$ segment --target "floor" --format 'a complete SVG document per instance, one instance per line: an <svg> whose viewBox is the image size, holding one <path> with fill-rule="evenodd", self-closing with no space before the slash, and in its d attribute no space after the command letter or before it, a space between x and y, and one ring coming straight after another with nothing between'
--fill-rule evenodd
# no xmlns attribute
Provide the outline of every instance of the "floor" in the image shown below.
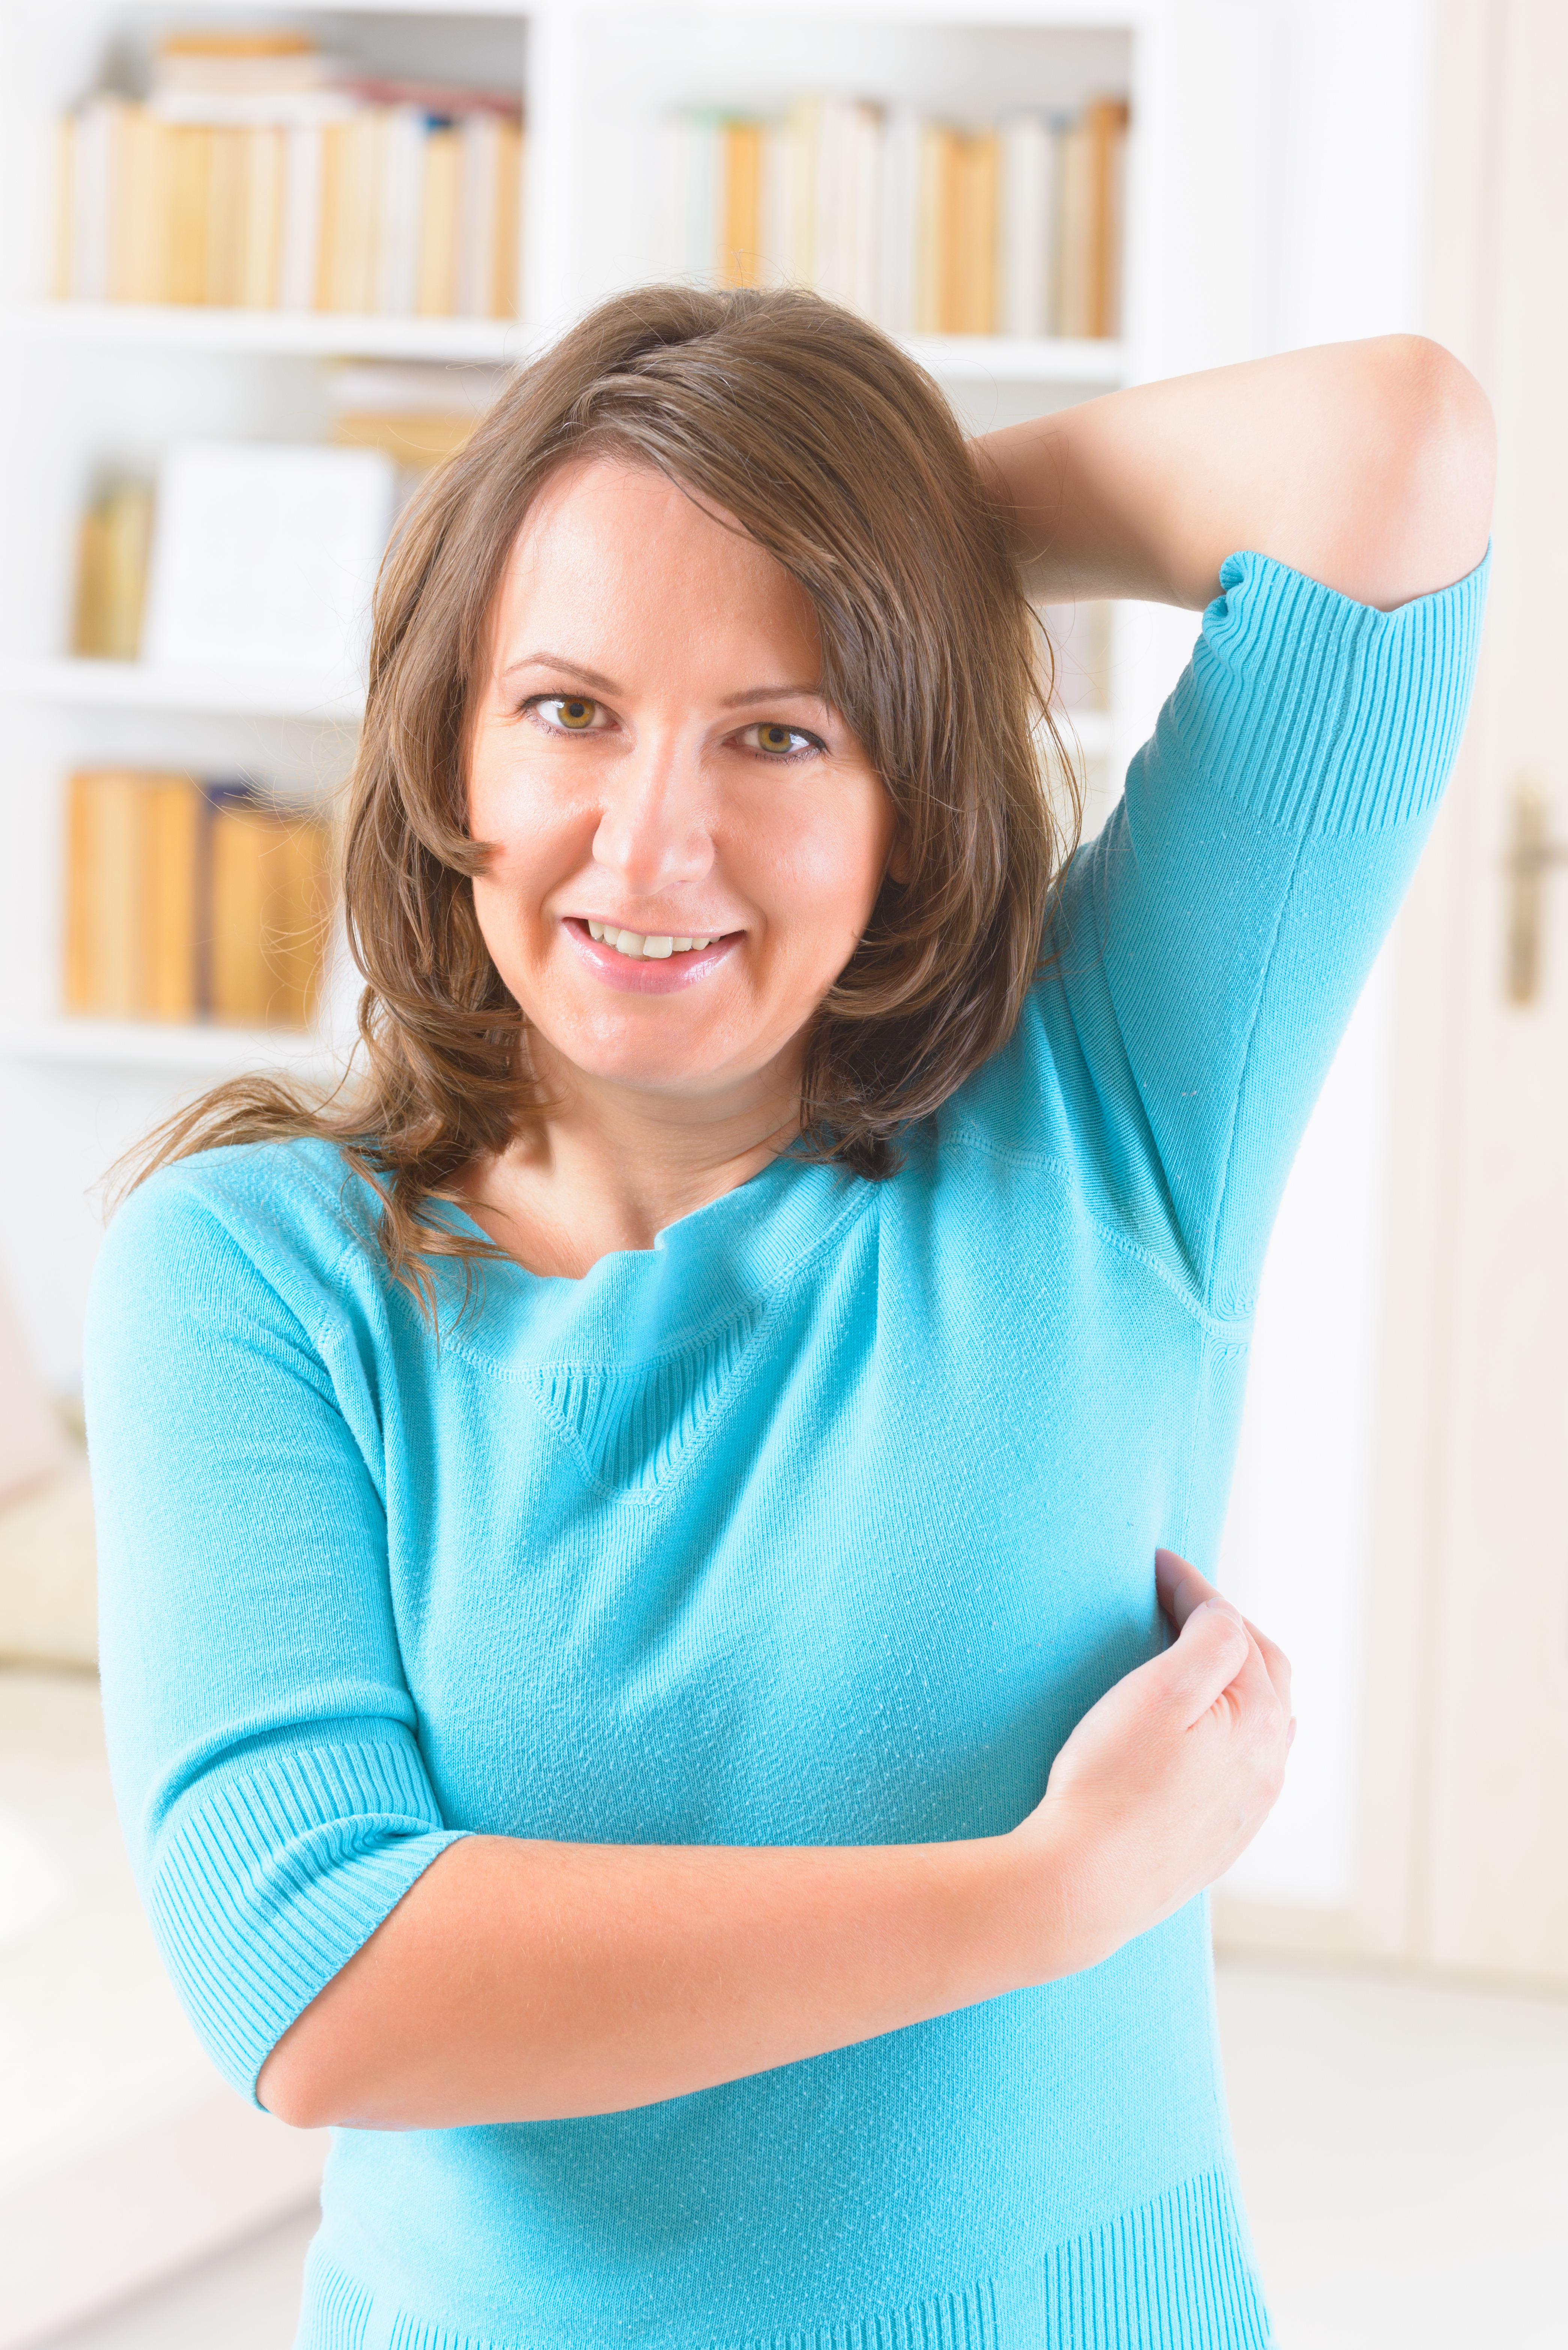
<svg viewBox="0 0 1568 2350"><path fill-rule="evenodd" d="M1568 2325L1568 2001L1431 1986L1350 1971L1229 1963L1220 1971L1220 2004L1238 2153L1282 2350L1563 2350ZM289 2350L310 2215L304 2212L119 2312L56 2337L50 2350Z"/></svg>

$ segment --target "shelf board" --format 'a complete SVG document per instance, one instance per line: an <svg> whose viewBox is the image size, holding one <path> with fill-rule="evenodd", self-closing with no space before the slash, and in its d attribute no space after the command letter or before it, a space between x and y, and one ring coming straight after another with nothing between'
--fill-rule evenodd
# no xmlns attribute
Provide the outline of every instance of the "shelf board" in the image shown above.
<svg viewBox="0 0 1568 2350"><path fill-rule="evenodd" d="M230 309L211 307L51 301L0 306L0 334L59 342L132 344L153 348L282 356L376 357L519 363L542 346L539 338L516 321ZM933 375L949 381L983 380L1112 386L1122 380L1125 349L1118 340L1012 337L920 336L903 338L904 348Z"/></svg>
<svg viewBox="0 0 1568 2350"><path fill-rule="evenodd" d="M56 342L130 345L187 351L309 357L378 357L517 363L537 341L517 321L221 308L215 307L49 301L0 306L0 336Z"/></svg>
<svg viewBox="0 0 1568 2350"><path fill-rule="evenodd" d="M345 725L357 725L364 709L361 693L344 694L339 681L263 671L162 670L133 661L61 658L0 660L0 700L125 710L272 716Z"/></svg>
<svg viewBox="0 0 1568 2350"><path fill-rule="evenodd" d="M944 381L1003 381L1046 385L1078 385L1114 388L1121 382L1126 365L1125 346L1115 339L1012 337L920 336L900 338L904 349L932 375Z"/></svg>
<svg viewBox="0 0 1568 2350"><path fill-rule="evenodd" d="M154 1071L216 1078L253 1069L285 1069L300 1076L323 1076L336 1073L340 1064L325 1041L313 1032L39 1014L0 1021L0 1059L86 1068Z"/></svg>

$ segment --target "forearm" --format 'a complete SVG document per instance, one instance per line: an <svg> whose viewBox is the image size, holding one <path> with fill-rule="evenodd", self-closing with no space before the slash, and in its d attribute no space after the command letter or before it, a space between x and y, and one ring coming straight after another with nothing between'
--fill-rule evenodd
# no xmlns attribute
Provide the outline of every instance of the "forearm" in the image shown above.
<svg viewBox="0 0 1568 2350"><path fill-rule="evenodd" d="M1475 567L1488 544L1494 456L1490 409L1475 380L1440 348L1414 337L1395 337L1309 349L1120 391L982 438L974 448L1044 600L1128 598L1200 608L1217 594L1220 564L1239 548L1267 555L1357 600L1386 609L1450 584Z"/></svg>
<svg viewBox="0 0 1568 2350"><path fill-rule="evenodd" d="M443 1854L281 2041L260 2076L261 2101L290 2122L383 2127L434 2127L597 2114L649 2104L826 2052L1074 1969L1101 1956L1073 1915L1076 1875L1067 1851L1052 1869L1036 1844L1024 1866L1011 1839L860 1848L612 1847L473 1837Z"/></svg>

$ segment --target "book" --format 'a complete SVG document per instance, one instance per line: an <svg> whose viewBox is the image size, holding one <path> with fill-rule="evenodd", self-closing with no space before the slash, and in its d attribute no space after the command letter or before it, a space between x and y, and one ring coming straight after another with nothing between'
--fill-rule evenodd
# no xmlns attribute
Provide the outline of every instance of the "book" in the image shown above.
<svg viewBox="0 0 1568 2350"><path fill-rule="evenodd" d="M72 653L84 658L133 660L140 651L154 503L150 484L118 481L91 498L80 524L72 643Z"/></svg>
<svg viewBox="0 0 1568 2350"><path fill-rule="evenodd" d="M132 770L82 770L70 778L67 808L67 887L65 999L71 1012L110 1017L188 1020L197 1012L195 946L201 801L197 787L185 776Z"/></svg>
<svg viewBox="0 0 1568 2350"><path fill-rule="evenodd" d="M320 987L329 916L331 831L314 810L286 806L246 780L202 782L183 775L130 769L95 769L74 774L68 787L65 997L67 1011L88 1016L184 1022L207 1019L254 1025L308 1025Z"/></svg>
<svg viewBox="0 0 1568 2350"><path fill-rule="evenodd" d="M510 318L518 311L524 138L517 102L505 92L358 78L325 63L312 46L268 47L269 36L234 35L159 50L153 89L144 105L109 92L94 95L61 121L57 147L56 292L64 298Z"/></svg>
<svg viewBox="0 0 1568 2350"><path fill-rule="evenodd" d="M997 125L959 125L922 116L908 105L807 96L771 120L690 109L668 122L662 152L661 252L670 274L730 285L794 282L810 286L898 334L1108 336L1119 332L1127 105L1121 99L1098 99L1062 126L1033 113L1014 113Z"/></svg>
<svg viewBox="0 0 1568 2350"><path fill-rule="evenodd" d="M452 366L437 363L358 361L337 365L328 379L332 441L337 445L380 450L391 458L403 474L420 475L456 452L467 441L481 415L501 393L509 378L504 367L481 364Z"/></svg>
<svg viewBox="0 0 1568 2350"><path fill-rule="evenodd" d="M312 1015L322 962L327 866L326 827L304 813L284 809L243 786L208 787L210 895L205 911L208 929L208 1015L216 1022L250 1025L307 1025Z"/></svg>
<svg viewBox="0 0 1568 2350"><path fill-rule="evenodd" d="M1000 141L994 132L955 137L951 151L951 177L942 286L942 332L987 336L996 331L996 270L998 240Z"/></svg>
<svg viewBox="0 0 1568 2350"><path fill-rule="evenodd" d="M1054 313L1056 144L1053 127L1040 115L1023 114L1010 118L1002 130L1001 186L997 331L1011 336L1036 337L1049 335Z"/></svg>
<svg viewBox="0 0 1568 2350"><path fill-rule="evenodd" d="M761 123L744 120L725 122L721 132L722 194L718 271L723 283L734 286L753 286L763 282L764 128Z"/></svg>
<svg viewBox="0 0 1568 2350"><path fill-rule="evenodd" d="M462 169L461 134L455 125L436 122L428 129L425 143L417 286L417 311L422 316L451 316L455 310L459 282L459 243L462 223Z"/></svg>

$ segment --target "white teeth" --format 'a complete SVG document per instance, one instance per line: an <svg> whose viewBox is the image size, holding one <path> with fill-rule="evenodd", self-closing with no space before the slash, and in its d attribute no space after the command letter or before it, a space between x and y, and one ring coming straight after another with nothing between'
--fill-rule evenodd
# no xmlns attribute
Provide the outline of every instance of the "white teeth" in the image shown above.
<svg viewBox="0 0 1568 2350"><path fill-rule="evenodd" d="M712 937L677 937L664 934L649 935L639 934L587 917L586 926L591 938L607 944L622 954L631 958L663 959L672 954L704 950L712 943Z"/></svg>

